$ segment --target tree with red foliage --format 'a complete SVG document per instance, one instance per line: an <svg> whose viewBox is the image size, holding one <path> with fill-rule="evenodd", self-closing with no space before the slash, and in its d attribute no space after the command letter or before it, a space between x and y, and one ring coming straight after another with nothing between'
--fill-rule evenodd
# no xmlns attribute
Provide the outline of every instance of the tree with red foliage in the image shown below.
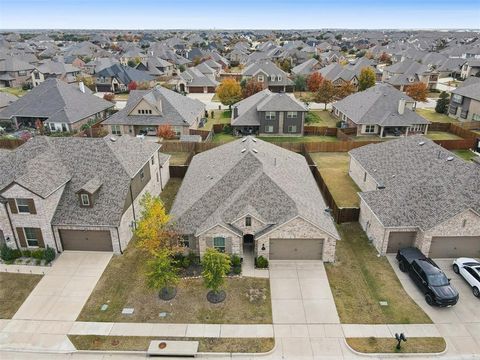
<svg viewBox="0 0 480 360"><path fill-rule="evenodd" d="M243 90L243 97L246 98L255 94L263 90L264 88L264 84L260 82L259 83L256 79L252 78L245 83Z"/></svg>
<svg viewBox="0 0 480 360"><path fill-rule="evenodd" d="M385 52L384 52L380 55L379 60L382 63L391 64L391 56L389 55Z"/></svg>
<svg viewBox="0 0 480 360"><path fill-rule="evenodd" d="M39 119L36 119L35 123L35 127L39 133L40 135L44 135L45 131L44 123Z"/></svg>
<svg viewBox="0 0 480 360"><path fill-rule="evenodd" d="M168 140L174 138L176 135L172 128L170 124L166 124L164 125L160 125L157 130L157 136Z"/></svg>
<svg viewBox="0 0 480 360"><path fill-rule="evenodd" d="M307 79L307 86L308 90L312 92L316 92L319 90L320 86L324 80L323 76L318 72L313 72Z"/></svg>
<svg viewBox="0 0 480 360"><path fill-rule="evenodd" d="M128 87L127 85L129 91L136 90L137 88L137 83L135 81L131 81L128 85Z"/></svg>
<svg viewBox="0 0 480 360"><path fill-rule="evenodd" d="M112 93L106 93L103 95L103 99L108 101L113 102L115 97L116 96Z"/></svg>
<svg viewBox="0 0 480 360"><path fill-rule="evenodd" d="M428 88L426 84L422 82L418 82L416 83L411 85L406 88L406 94L410 97L415 100L414 108L416 108L416 102L418 101L423 102L427 101L428 92Z"/></svg>

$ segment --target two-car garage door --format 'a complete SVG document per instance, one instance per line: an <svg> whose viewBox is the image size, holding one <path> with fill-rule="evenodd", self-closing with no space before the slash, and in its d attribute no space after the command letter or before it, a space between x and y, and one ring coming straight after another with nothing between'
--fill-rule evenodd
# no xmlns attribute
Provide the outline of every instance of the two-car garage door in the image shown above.
<svg viewBox="0 0 480 360"><path fill-rule="evenodd" d="M96 230L59 230L60 237L63 249L64 250L94 251L113 251L110 231Z"/></svg>
<svg viewBox="0 0 480 360"><path fill-rule="evenodd" d="M324 239L270 239L270 245L269 256L270 260L321 260L322 258Z"/></svg>
<svg viewBox="0 0 480 360"><path fill-rule="evenodd" d="M429 256L433 258L445 258L468 257L480 257L480 236L458 236L456 237L433 237L432 239Z"/></svg>

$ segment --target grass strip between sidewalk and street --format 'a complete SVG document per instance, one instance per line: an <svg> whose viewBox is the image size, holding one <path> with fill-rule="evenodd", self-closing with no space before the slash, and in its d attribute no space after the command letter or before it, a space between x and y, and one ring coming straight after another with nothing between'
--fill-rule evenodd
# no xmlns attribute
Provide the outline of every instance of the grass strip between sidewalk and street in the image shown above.
<svg viewBox="0 0 480 360"><path fill-rule="evenodd" d="M214 352L237 353L264 353L274 349L275 340L272 338L199 338L191 337L187 338L169 337L124 336L75 335L67 335L77 350L115 351L146 351L151 341L156 340L189 341L199 341L199 352Z"/></svg>
<svg viewBox="0 0 480 360"><path fill-rule="evenodd" d="M393 338L385 338L368 337L364 338L346 338L347 344L354 350L361 353L397 353L401 354L416 353L440 353L444 351L446 347L446 343L443 337L417 337L407 338L407 342L402 342L400 351L396 349L397 341Z"/></svg>
<svg viewBox="0 0 480 360"><path fill-rule="evenodd" d="M11 319L41 279L42 275L23 274L15 273L0 273L0 319Z"/></svg>

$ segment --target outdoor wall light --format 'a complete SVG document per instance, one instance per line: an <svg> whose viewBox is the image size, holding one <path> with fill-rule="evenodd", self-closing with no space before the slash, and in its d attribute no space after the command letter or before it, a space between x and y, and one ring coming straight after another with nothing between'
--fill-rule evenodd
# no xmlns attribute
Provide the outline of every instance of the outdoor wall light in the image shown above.
<svg viewBox="0 0 480 360"><path fill-rule="evenodd" d="M264 251L266 250L265 245L266 244L262 244L261 250Z"/></svg>

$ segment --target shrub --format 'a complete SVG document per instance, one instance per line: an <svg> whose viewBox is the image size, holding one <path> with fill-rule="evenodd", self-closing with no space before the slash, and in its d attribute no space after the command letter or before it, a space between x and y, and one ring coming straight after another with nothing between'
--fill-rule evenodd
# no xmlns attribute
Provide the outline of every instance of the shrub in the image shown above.
<svg viewBox="0 0 480 360"><path fill-rule="evenodd" d="M233 273L236 275L240 275L241 273L241 266L234 266L233 269Z"/></svg>
<svg viewBox="0 0 480 360"><path fill-rule="evenodd" d="M5 261L7 262L11 262L16 259L22 256L21 251L17 249L13 249L4 244L0 249L0 258Z"/></svg>
<svg viewBox="0 0 480 360"><path fill-rule="evenodd" d="M23 250L22 252L22 256L25 257L31 257L31 251L27 249L28 250Z"/></svg>
<svg viewBox="0 0 480 360"><path fill-rule="evenodd" d="M40 260L44 259L44 255L45 251L44 249L36 249L31 252L31 256L35 259Z"/></svg>
<svg viewBox="0 0 480 360"><path fill-rule="evenodd" d="M190 251L187 256L190 262L190 264L198 265L200 262L200 260L198 256L192 251Z"/></svg>
<svg viewBox="0 0 480 360"><path fill-rule="evenodd" d="M265 257L261 256L260 256L256 258L256 267L261 269L268 268L268 261Z"/></svg>
<svg viewBox="0 0 480 360"><path fill-rule="evenodd" d="M49 263L51 262L55 259L56 255L55 250L52 248L48 246L47 247L44 253L44 258L48 264Z"/></svg>
<svg viewBox="0 0 480 360"><path fill-rule="evenodd" d="M181 262L181 266L186 269L187 268L190 266L190 259L187 257L183 257L182 261Z"/></svg>
<svg viewBox="0 0 480 360"><path fill-rule="evenodd" d="M241 259L238 255L234 254L231 257L231 263L233 267L237 267L241 266Z"/></svg>
<svg viewBox="0 0 480 360"><path fill-rule="evenodd" d="M114 100L115 95L112 93L106 93L103 95L103 99L107 101L113 102Z"/></svg>
<svg viewBox="0 0 480 360"><path fill-rule="evenodd" d="M1 120L0 123L0 127L4 129L6 130L4 131L12 131L14 129L13 122L9 120Z"/></svg>
<svg viewBox="0 0 480 360"><path fill-rule="evenodd" d="M23 83L22 86L22 90L28 90L32 87L27 83Z"/></svg>

